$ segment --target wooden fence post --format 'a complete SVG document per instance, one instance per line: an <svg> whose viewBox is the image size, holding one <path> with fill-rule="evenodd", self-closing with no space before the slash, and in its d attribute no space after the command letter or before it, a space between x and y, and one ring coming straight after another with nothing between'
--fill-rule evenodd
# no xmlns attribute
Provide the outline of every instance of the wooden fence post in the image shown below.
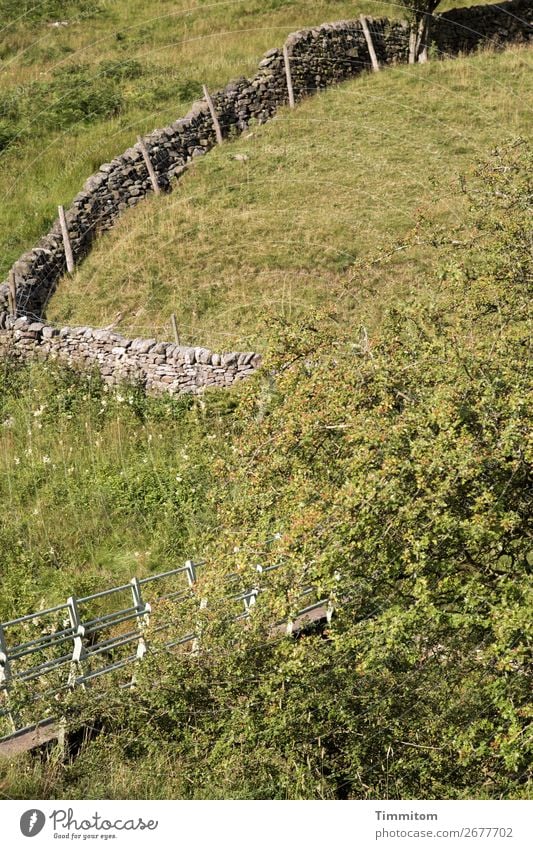
<svg viewBox="0 0 533 849"><path fill-rule="evenodd" d="M217 142L219 145L223 144L223 138L221 129L217 114L212 99L206 86L204 84L202 87L204 96L207 102L210 113L213 123Z"/></svg>
<svg viewBox="0 0 533 849"><path fill-rule="evenodd" d="M68 273L72 273L74 270L74 262L72 250L66 219L64 208L61 204L58 209L60 224L62 235L66 261L67 269Z"/></svg>
<svg viewBox="0 0 533 849"><path fill-rule="evenodd" d="M15 317L17 313L17 298L15 276L13 271L10 271L8 278L8 299L9 311L11 316Z"/></svg>
<svg viewBox="0 0 533 849"><path fill-rule="evenodd" d="M175 342L176 345L180 345L180 342L178 329L176 317L174 313L172 313L171 316L171 323L173 331Z"/></svg>
<svg viewBox="0 0 533 849"><path fill-rule="evenodd" d="M142 138L138 135L137 141L140 147L141 151L152 185L155 194L160 194L161 192L157 177L146 146Z"/></svg>
<svg viewBox="0 0 533 849"><path fill-rule="evenodd" d="M283 47L283 54L284 60L288 94L290 108L294 108L295 106L294 92L293 87L291 70L290 66L290 62L287 45L285 44Z"/></svg>
<svg viewBox="0 0 533 849"><path fill-rule="evenodd" d="M364 15L360 15L360 20L367 45L371 61L372 67L375 72L380 70L380 68L376 53L374 47L371 35L366 17Z"/></svg>

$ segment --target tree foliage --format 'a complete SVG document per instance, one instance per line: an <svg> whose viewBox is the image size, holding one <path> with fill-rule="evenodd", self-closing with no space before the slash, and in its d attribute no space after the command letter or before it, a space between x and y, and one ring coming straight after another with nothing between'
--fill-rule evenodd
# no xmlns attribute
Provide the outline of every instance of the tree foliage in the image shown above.
<svg viewBox="0 0 533 849"><path fill-rule="evenodd" d="M429 39L433 14L440 4L441 0L400 0L400 4L407 9L411 28L409 50L409 63L423 62L427 61L428 55Z"/></svg>

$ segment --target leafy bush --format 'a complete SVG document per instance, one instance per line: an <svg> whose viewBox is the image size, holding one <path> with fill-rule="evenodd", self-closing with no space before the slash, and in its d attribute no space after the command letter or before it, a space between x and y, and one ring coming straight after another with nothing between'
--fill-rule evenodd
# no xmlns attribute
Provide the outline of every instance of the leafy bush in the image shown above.
<svg viewBox="0 0 533 849"><path fill-rule="evenodd" d="M118 114L124 105L123 87L127 81L137 78L143 73L141 64L134 59L123 62L103 62L95 67L85 64L73 64L57 69L50 80L34 82L2 96L0 103L0 117L2 128L3 147L8 147L17 137L28 136L35 132L35 121L39 126L39 130L58 131L71 126L88 123Z"/></svg>
<svg viewBox="0 0 533 849"><path fill-rule="evenodd" d="M118 113L122 104L122 96L119 88L103 74L89 66L83 65L72 65L55 72L52 82L34 84L28 94L29 99L37 102L43 124L49 129L62 129L77 123L109 117Z"/></svg>
<svg viewBox="0 0 533 849"><path fill-rule="evenodd" d="M105 78L119 81L136 79L142 76L144 72L142 64L137 59L125 59L121 61L115 60L107 60L99 64L99 73Z"/></svg>

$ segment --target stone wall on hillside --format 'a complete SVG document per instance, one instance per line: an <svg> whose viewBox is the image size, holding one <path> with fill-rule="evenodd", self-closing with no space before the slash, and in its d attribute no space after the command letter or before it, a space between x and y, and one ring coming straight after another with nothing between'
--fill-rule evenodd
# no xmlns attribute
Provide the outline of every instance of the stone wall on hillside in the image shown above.
<svg viewBox="0 0 533 849"><path fill-rule="evenodd" d="M198 394L208 387L226 387L252 374L260 363L260 356L252 352L217 354L200 347L186 347L150 339L128 339L110 330L81 327L59 329L27 317L11 318L4 314L0 323L0 355L24 361L36 358L55 360L77 368L97 369L106 383L116 385L126 382L139 384L150 395L191 393Z"/></svg>
<svg viewBox="0 0 533 849"><path fill-rule="evenodd" d="M66 212L75 261L80 262L89 250L96 235L112 227L120 215L153 191L139 145L135 145L109 163L103 164L97 173L89 178ZM296 99L360 73L369 67L369 56L360 21L343 21L293 33L287 40ZM455 10L436 17L432 37L440 53L450 55L472 50L483 44L499 44L530 39L533 22L533 4L528 0L512 0L497 6L481 6ZM231 82L213 97L224 136L247 129L251 120L266 121L287 101L287 90L281 49L272 49L260 62L258 72L253 79L240 78ZM169 126L152 132L145 141L161 187L167 190L192 159L207 152L217 142L206 102L200 100L187 115ZM17 287L19 311L39 318L67 266L58 220L47 235L15 263L12 269ZM406 61L408 48L408 25L381 19L370 22L377 58L384 64ZM0 285L0 309L7 308L7 286Z"/></svg>
<svg viewBox="0 0 533 849"><path fill-rule="evenodd" d="M122 214L153 191L139 144L135 145L109 163L103 164L97 173L89 178L66 212L66 218L76 264L87 255L97 235L110 229ZM299 99L367 70L371 63L360 21L342 21L292 33L287 40L295 97ZM483 45L499 46L511 42L527 41L532 37L533 5L530 0L510 0L502 4L453 10L435 18L432 39L439 53L448 56L477 49ZM212 96L224 137L244 131L253 120L263 123L273 116L288 100L282 49L276 48L265 53L254 78L238 78ZM167 192L195 158L204 154L216 144L215 132L206 101L198 101L185 117L162 129L154 131L143 139L162 189ZM40 321L45 314L46 306L67 266L59 224L57 220L47 235L15 263L12 270L17 292L17 315ZM383 65L407 61L409 29L407 23L368 19L378 59ZM0 286L0 326L4 335L13 332L8 321L8 287L6 282ZM78 335L66 328L70 355L74 355L75 339L87 339L88 328ZM23 351L19 340L14 340L21 356ZM53 348L47 341L43 351ZM121 362L117 358L117 369L121 373ZM34 338L43 341L42 334Z"/></svg>

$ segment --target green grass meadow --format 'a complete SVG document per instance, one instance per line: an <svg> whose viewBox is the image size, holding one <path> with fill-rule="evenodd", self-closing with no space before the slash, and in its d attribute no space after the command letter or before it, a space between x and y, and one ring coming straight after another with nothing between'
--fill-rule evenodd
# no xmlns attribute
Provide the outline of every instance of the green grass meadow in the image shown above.
<svg viewBox="0 0 533 849"><path fill-rule="evenodd" d="M344 0L267 0L229 0L215 3L162 0L149 4L136 0L45 0L41 3L0 0L0 276L4 275L18 256L33 245L55 219L59 202L67 206L90 174L132 144L138 135L164 125L184 114L201 94L201 84L220 88L232 77L254 73L260 56L270 47L280 45L291 31L329 21L353 17L362 12L376 16L402 17L402 9L394 4L361 0L356 6Z"/></svg>
<svg viewBox="0 0 533 849"><path fill-rule="evenodd" d="M385 254L413 228L420 211L435 213L442 226L457 224L463 214L461 193L455 190L462 174L467 174L482 153L511 136L529 135L533 89L528 49L515 48L498 54L483 53L474 57L410 68L405 66L362 77L304 101L292 112L286 108L275 120L210 153L179 182L170 196L150 199L124 216L113 231L104 237L72 278L64 279L50 305L49 316L56 323L107 325L122 312L121 333L170 339L170 313L177 316L182 341L222 350L262 350L265 312L291 319L311 305L319 307L337 303L346 322L356 319L362 300L372 301L379 312L379 298L391 289L399 296L415 278L431 270L425 249L396 253L385 271L369 268L363 280L356 270L370 258Z"/></svg>

